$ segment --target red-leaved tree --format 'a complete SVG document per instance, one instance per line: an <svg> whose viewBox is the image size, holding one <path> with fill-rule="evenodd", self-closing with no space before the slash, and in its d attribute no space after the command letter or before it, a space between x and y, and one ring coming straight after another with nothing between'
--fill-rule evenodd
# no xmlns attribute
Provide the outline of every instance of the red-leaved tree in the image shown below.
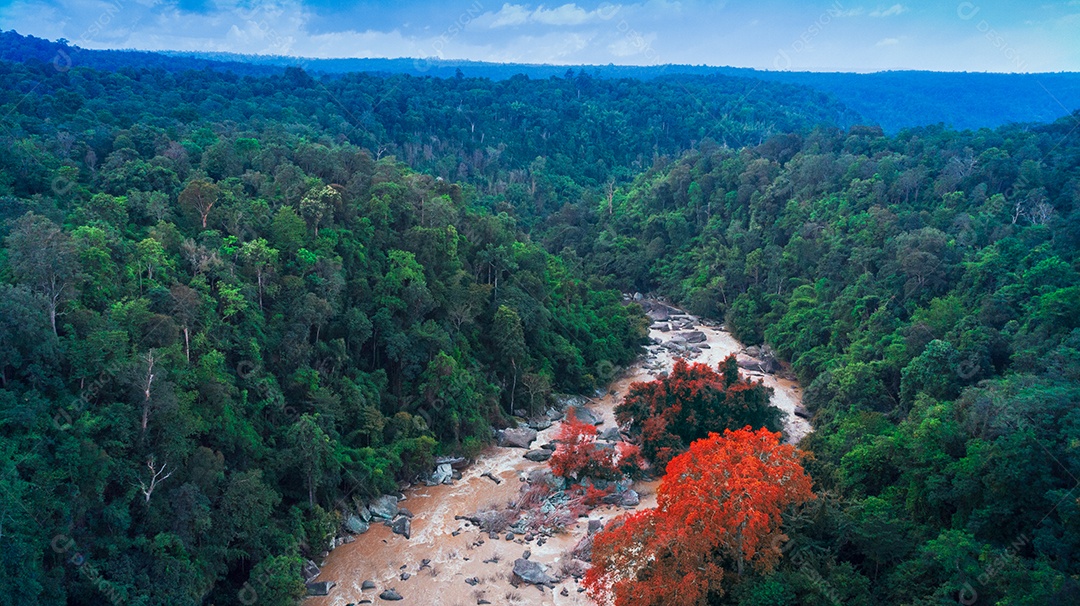
<svg viewBox="0 0 1080 606"><path fill-rule="evenodd" d="M781 429L781 412L768 404L772 391L760 381L751 381L740 377L735 357L729 355L715 370L703 364L688 364L684 359L677 360L669 376L651 382L633 384L623 402L615 408L616 420L636 437L640 436L642 453L646 459L658 467L662 467L695 440L726 430L748 426L776 431Z"/></svg>
<svg viewBox="0 0 1080 606"><path fill-rule="evenodd" d="M560 477L575 479L583 479L587 477L598 479L615 479L618 474L615 459L615 449L602 448L596 443L597 433L596 426L577 419L571 410L563 422L556 437L556 450L548 461L553 472Z"/></svg>
<svg viewBox="0 0 1080 606"><path fill-rule="evenodd" d="M749 427L719 435L715 433L690 445L689 450L671 460L658 490L658 508L621 517L594 539L592 567L585 576L585 585L591 596L602 604L614 602L617 606L633 604L703 604L724 593L727 574L742 575L748 565L762 571L773 568L781 554L780 547L785 537L780 533L781 513L788 507L812 500L811 481L800 464L801 455L793 446L780 444L780 434L761 429L753 431Z"/></svg>

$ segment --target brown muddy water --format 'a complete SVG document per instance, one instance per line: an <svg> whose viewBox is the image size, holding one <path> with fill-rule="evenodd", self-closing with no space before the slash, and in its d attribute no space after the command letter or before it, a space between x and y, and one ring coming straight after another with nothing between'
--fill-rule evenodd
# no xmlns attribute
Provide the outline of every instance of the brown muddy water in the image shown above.
<svg viewBox="0 0 1080 606"><path fill-rule="evenodd" d="M389 604L378 597L383 590L393 588L404 598L396 604L464 606L485 602L495 605L583 605L592 603L572 576L556 585L555 590L525 584L515 587L511 584L513 562L529 550L531 560L546 564L555 577L569 553L587 533L588 518L607 522L628 510L613 506L601 506L566 532L550 537L543 546L524 542L519 534L514 540L493 539L469 523L454 518L492 507L504 507L518 496L528 472L548 465L524 460L525 449L492 447L481 454L454 485L418 486L405 490L406 499L399 504L413 512L411 540L392 533L389 527L374 522L368 532L332 551L315 581L333 581L338 584L327 597L307 598L304 606L345 606L364 603ZM626 370L610 386L606 396L591 400L587 407L604 418L602 429L614 425L613 410L633 382L654 380L659 372L670 370L677 355L659 345L651 345L642 359ZM774 391L772 403L787 413L785 428L789 441L796 442L812 430L808 422L794 415L794 408L802 401L798 383L743 370L743 375L763 379ZM740 351L743 346L720 327L699 325L693 329L706 333L708 347L690 361L716 366L726 355ZM655 507L656 481L633 486L641 495L640 509ZM558 433L559 422L540 433L534 446L548 442ZM659 331L655 322L649 336L666 342L679 333ZM360 590L364 580L375 581L375 590ZM484 474L499 476L503 483L497 485ZM466 579L478 579L474 587ZM402 581L402 572L411 575Z"/></svg>

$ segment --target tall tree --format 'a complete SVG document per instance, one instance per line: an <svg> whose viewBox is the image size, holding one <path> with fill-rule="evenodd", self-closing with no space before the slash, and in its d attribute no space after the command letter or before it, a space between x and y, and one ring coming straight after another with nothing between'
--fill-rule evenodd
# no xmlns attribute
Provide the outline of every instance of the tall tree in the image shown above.
<svg viewBox="0 0 1080 606"><path fill-rule="evenodd" d="M216 184L205 179L193 179L179 195L179 202L183 206L199 215L202 228L206 230L209 213L218 201L220 190Z"/></svg>
<svg viewBox="0 0 1080 606"><path fill-rule="evenodd" d="M522 323L517 311L505 305L500 305L495 315L492 328L492 337L497 353L503 361L503 365L508 366L510 375L509 406L511 414L513 413L518 378L521 370L520 366L524 361L527 354Z"/></svg>
<svg viewBox="0 0 1080 606"><path fill-rule="evenodd" d="M74 291L79 269L75 247L70 237L58 226L46 217L29 212L16 220L6 242L9 252L9 261L17 280L29 286L45 297L51 326L54 336L58 335L57 316L63 303L76 295Z"/></svg>

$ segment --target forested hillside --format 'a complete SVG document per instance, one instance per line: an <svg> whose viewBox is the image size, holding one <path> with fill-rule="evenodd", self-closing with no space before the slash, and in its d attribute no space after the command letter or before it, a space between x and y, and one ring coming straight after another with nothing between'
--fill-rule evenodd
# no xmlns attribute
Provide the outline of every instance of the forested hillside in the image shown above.
<svg viewBox="0 0 1080 606"><path fill-rule="evenodd" d="M636 355L644 333L640 308L623 306L621 295L529 241L513 217L481 205L474 189L410 170L390 156L377 161L366 151L284 118L244 117L232 103L211 121L150 117L163 109L151 92L178 95L159 81L95 72L38 72L66 83L18 104L28 70L5 64L9 116L4 135L0 307L0 495L2 604L99 604L103 594L131 604L233 603L243 582L260 578L259 593L269 603L291 603L302 591L299 555L320 554L337 531L339 505L397 489L398 482L430 471L435 454L475 455L515 409L544 409L555 391L590 392ZM208 84L201 94L224 100ZM69 563L77 551L87 564Z"/></svg>
<svg viewBox="0 0 1080 606"><path fill-rule="evenodd" d="M789 521L789 556L778 573L747 584L735 604L827 604L837 595L843 604L896 603L1072 604L1080 599L1076 550L1080 540L1077 455L1080 385L1080 145L1075 136L1080 112L1050 125L963 134L935 128L917 129L894 139L856 130L782 136L741 151L704 146L671 164L655 166L626 190L588 210L592 228L582 231L582 214L553 216L548 226L549 244L570 246L588 259L593 272L615 275L620 288L664 291L702 315L724 316L737 337L747 343L768 342L787 360L807 388L803 403L815 413L815 432L800 444L814 454L807 466L822 501ZM824 576L817 582L804 565Z"/></svg>
<svg viewBox="0 0 1080 606"><path fill-rule="evenodd" d="M261 603L293 604L301 593L300 558L321 553L336 530L339 505L378 494L430 470L434 455L477 453L515 409L543 408L555 392L591 392L639 353L645 319L618 291L657 291L703 315L724 319L743 343L770 343L802 380L817 431L801 444L816 498L787 514L785 555L774 569L740 573L719 603L770 604L972 603L1065 604L1077 602L1080 363L1080 145L1076 138L1080 112L1051 124L962 132L927 126L887 137L831 98L808 88L734 78L596 79L580 72L543 80L351 75L316 78L297 68L267 76L125 67L112 72L40 61L0 63L0 604L232 604L246 582L258 581Z"/></svg>

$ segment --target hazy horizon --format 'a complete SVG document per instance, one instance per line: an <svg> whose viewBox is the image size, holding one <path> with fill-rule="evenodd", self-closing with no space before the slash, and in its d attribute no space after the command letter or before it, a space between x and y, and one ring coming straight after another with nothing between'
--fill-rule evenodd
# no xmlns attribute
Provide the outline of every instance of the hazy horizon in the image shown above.
<svg viewBox="0 0 1080 606"><path fill-rule="evenodd" d="M52 40L63 38L83 48L186 52L214 52L321 59L436 59L525 64L650 66L667 65L701 65L787 71L841 72L922 71L1012 73L1080 71L1080 0L1060 1L1017 7L1003 0L974 2L858 2L839 0L809 4L778 0L759 3L650 0L634 3L588 2L553 4L415 0L397 3L368 1L346 6L320 0L286 0L254 3L206 0L138 0L134 2L90 0L12 1L0 7L1 27Z"/></svg>

